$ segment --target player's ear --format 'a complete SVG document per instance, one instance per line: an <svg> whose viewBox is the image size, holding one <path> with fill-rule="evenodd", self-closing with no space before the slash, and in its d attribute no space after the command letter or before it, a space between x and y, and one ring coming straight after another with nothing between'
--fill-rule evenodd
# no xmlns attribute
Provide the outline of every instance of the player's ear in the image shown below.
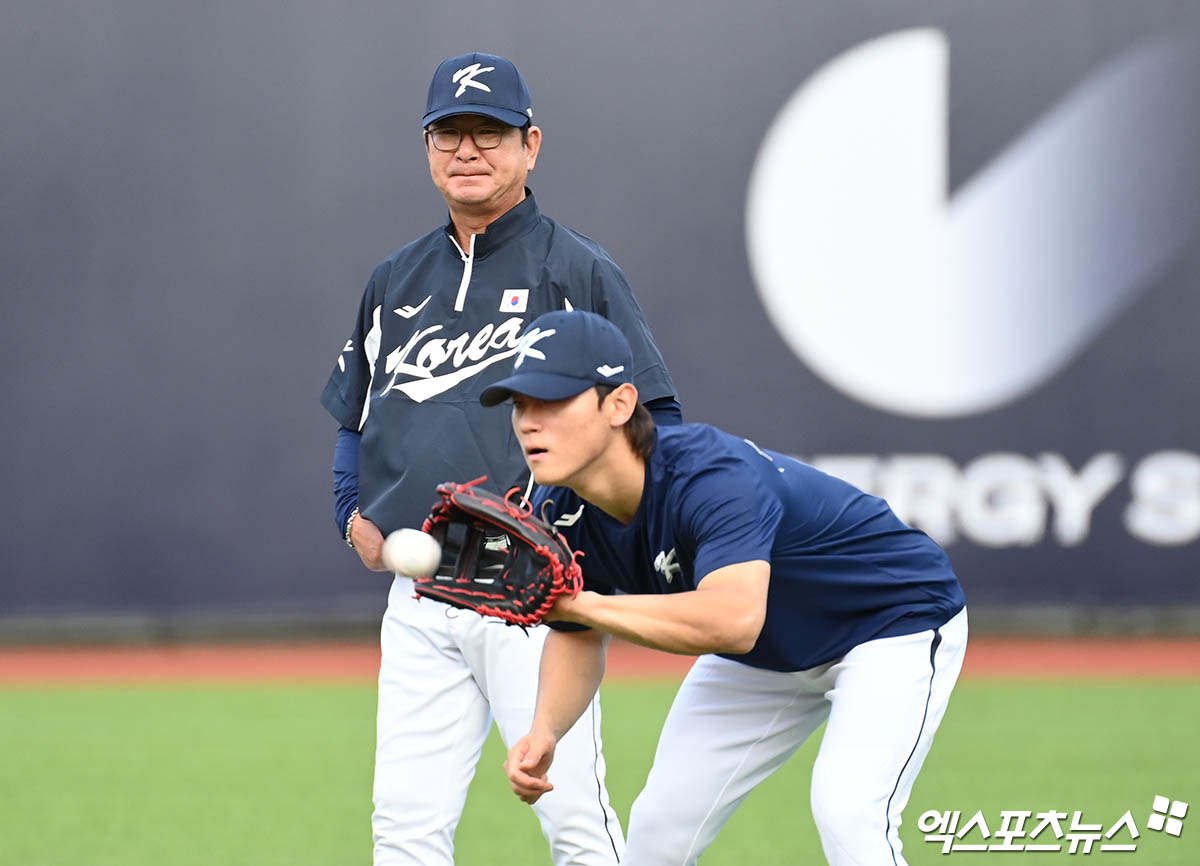
<svg viewBox="0 0 1200 866"><path fill-rule="evenodd" d="M630 383L623 383L614 389L608 396L605 401L609 415L609 424L614 427L622 427L632 416L638 404L638 393L636 387Z"/></svg>
<svg viewBox="0 0 1200 866"><path fill-rule="evenodd" d="M534 169L539 152L542 139L542 132L539 127L530 125L523 144L526 155L526 170L531 171Z"/></svg>

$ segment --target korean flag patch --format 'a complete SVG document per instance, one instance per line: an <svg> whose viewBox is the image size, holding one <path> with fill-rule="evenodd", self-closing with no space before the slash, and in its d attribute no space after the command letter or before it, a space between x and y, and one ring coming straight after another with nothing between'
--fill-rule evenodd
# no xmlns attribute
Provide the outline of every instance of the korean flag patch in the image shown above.
<svg viewBox="0 0 1200 866"><path fill-rule="evenodd" d="M528 300L529 289L505 289L502 296L499 311L503 313L525 313Z"/></svg>

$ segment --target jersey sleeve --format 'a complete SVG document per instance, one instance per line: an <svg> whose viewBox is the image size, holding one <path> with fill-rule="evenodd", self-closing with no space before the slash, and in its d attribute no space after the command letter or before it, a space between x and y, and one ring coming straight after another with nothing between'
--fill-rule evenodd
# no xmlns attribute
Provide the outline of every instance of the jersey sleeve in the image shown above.
<svg viewBox="0 0 1200 866"><path fill-rule="evenodd" d="M591 309L616 324L630 343L636 368L634 379L642 403L659 398L675 396L675 387L661 353L654 340L642 310L620 268L609 259L599 258L593 264Z"/></svg>
<svg viewBox="0 0 1200 866"><path fill-rule="evenodd" d="M382 266L376 270L364 291L353 330L338 356L320 399L323 406L347 430L360 432L366 418L369 393L379 351L383 293L387 283L386 269Z"/></svg>
<svg viewBox="0 0 1200 866"><path fill-rule="evenodd" d="M697 586L704 577L720 568L742 562L757 560L770 561L772 548L784 510L776 495L765 487L756 476L734 466L719 465L689 479L678 496L683 531L695 542L694 576Z"/></svg>

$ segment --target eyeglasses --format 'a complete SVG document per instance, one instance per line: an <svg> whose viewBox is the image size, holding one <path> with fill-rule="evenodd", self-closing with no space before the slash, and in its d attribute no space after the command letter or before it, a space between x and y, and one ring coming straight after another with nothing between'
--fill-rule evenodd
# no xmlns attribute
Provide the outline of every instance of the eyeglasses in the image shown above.
<svg viewBox="0 0 1200 866"><path fill-rule="evenodd" d="M451 152L456 150L460 147L464 134L469 135L479 150L493 149L499 146L508 127L496 125L481 125L466 131L453 127L441 127L424 130L437 150L445 152Z"/></svg>

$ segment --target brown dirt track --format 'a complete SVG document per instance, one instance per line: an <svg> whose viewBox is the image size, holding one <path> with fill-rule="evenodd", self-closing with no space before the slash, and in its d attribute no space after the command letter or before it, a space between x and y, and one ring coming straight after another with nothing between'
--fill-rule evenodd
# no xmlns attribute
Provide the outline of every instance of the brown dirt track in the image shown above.
<svg viewBox="0 0 1200 866"><path fill-rule="evenodd" d="M379 650L372 642L240 644L176 644L138 646L0 647L0 684L120 682L259 681L372 681L378 672ZM982 637L971 639L962 675L967 678L1006 677L1087 677L1200 678L1200 639L1027 639ZM610 650L608 671L613 677L680 678L693 659L643 649L617 640Z"/></svg>

